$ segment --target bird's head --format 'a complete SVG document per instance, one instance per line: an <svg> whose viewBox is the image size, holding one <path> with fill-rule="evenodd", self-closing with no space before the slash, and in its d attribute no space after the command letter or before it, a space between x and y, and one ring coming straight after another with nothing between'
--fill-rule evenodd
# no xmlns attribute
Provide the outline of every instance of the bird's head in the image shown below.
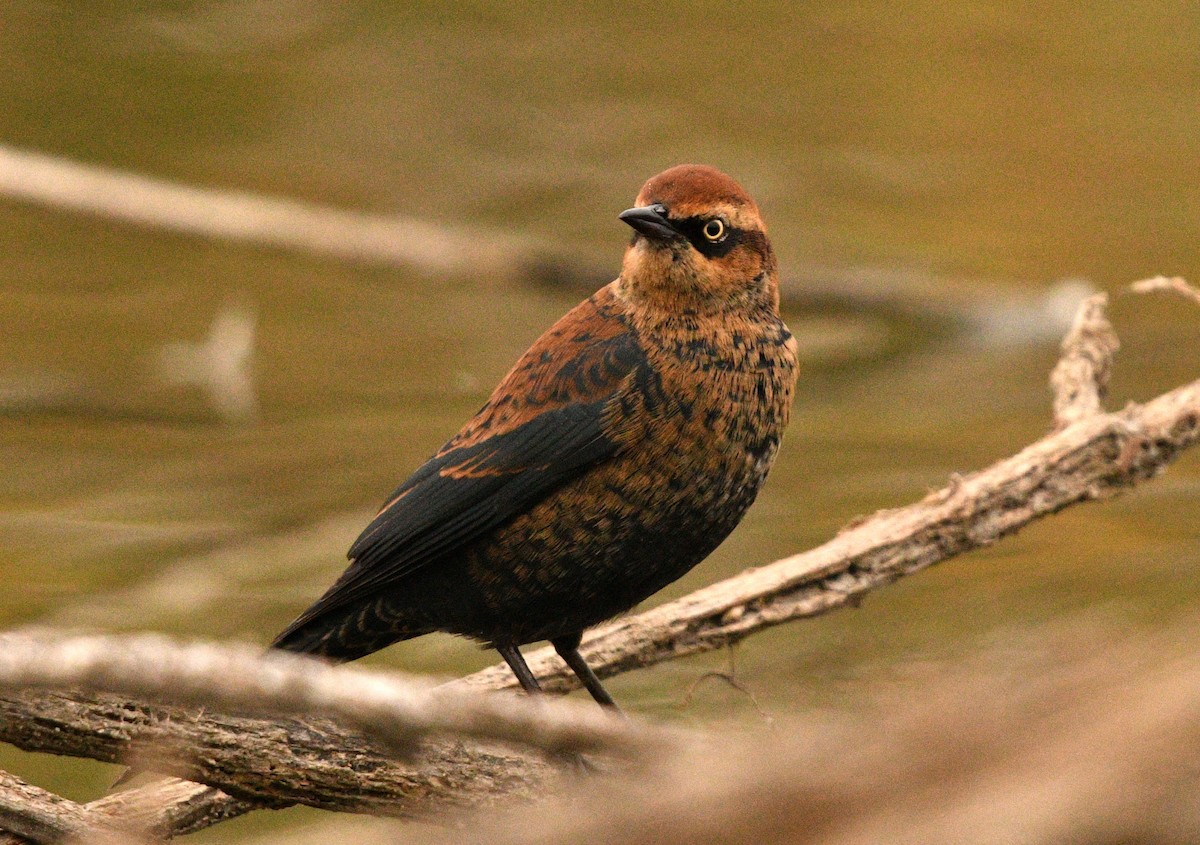
<svg viewBox="0 0 1200 845"><path fill-rule="evenodd" d="M620 285L627 296L671 309L693 312L713 312L778 304L777 263L756 204L736 181L712 167L686 164L670 168L647 181L636 198L636 205L618 216L636 231L624 257Z"/></svg>

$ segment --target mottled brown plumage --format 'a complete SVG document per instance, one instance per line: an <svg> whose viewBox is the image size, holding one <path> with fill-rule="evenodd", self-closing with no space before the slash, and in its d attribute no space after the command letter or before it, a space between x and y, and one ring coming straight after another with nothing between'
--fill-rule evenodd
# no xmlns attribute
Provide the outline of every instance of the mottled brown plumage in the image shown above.
<svg viewBox="0 0 1200 845"><path fill-rule="evenodd" d="M775 456L787 420L796 373L795 343L778 313L777 265L756 205L736 182L712 168L683 164L650 179L623 218L635 231L618 279L566 314L524 354L471 421L394 492L350 550L351 565L326 594L278 637L275 647L350 660L404 639L439 630L459 634L496 646L527 689L537 688L516 647L549 638L601 703L612 703L577 652L581 631L630 608L691 569L726 538L752 503Z"/></svg>

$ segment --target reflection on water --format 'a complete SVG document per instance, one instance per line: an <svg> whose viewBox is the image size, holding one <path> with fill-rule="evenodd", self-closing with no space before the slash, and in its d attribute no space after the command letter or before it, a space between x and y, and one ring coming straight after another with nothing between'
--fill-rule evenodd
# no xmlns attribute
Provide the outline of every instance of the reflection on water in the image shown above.
<svg viewBox="0 0 1200 845"><path fill-rule="evenodd" d="M196 185L267 192L331 206L408 215L550 243L582 266L616 270L626 234L615 219L646 177L679 160L708 160L742 179L762 204L789 281L789 320L801 337L807 367L778 467L744 527L664 598L827 539L855 515L912 501L954 474L983 466L1043 434L1049 425L1048 377L1068 303L1090 283L1105 289L1162 271L1200 276L1195 167L1200 116L1192 101L1200 72L1196 14L1108 4L1038 11L961 5L765 4L730 17L638 5L634 28L627 14L359 3L307 5L303 26L280 0L64 14L47 4L17 1L0 13L0 142ZM578 290L502 282L482 274L428 276L159 232L13 202L0 202L0 544L0 624L50 623L266 640L342 568L344 551L381 498L466 419L526 345L581 296ZM1195 459L1187 458L1167 476L1122 499L1071 510L1000 544L870 597L862 609L767 633L737 649L737 674L767 710L846 703L914 660L953 660L995 629L1044 620L1073 607L1117 604L1130 625L1153 625L1193 604ZM1112 406L1151 395L1197 374L1196 311L1179 303L1116 297L1112 316L1125 348L1117 357ZM684 710L677 705L696 676L731 659L722 653L616 679L615 694L635 709L685 721L759 717L738 692L702 685ZM376 662L447 674L475 669L492 658L458 639L431 636L388 650ZM40 763L4 750L0 762L79 795L103 786L98 767Z"/></svg>

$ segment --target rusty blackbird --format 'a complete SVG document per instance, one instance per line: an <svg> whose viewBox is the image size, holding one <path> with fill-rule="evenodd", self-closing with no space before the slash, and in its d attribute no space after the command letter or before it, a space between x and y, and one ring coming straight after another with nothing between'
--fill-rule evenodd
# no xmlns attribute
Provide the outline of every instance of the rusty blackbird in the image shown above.
<svg viewBox="0 0 1200 845"><path fill-rule="evenodd" d="M439 630L463 635L496 648L528 692L539 688L517 647L548 639L600 704L614 704L578 651L583 630L634 606L695 566L725 539L752 504L775 458L789 414L797 368L795 341L780 317L776 260L757 206L738 183L710 166L680 165L649 179L632 207L618 216L635 230L618 278L566 314L521 357L477 415L397 488L349 550L350 565L328 591L279 635L273 646L341 661L359 658L395 642Z"/></svg>

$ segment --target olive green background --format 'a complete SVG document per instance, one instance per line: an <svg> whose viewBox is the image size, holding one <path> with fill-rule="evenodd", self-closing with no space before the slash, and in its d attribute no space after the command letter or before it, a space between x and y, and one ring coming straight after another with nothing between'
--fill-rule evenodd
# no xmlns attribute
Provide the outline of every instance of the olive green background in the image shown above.
<svg viewBox="0 0 1200 845"><path fill-rule="evenodd" d="M1045 434L1058 327L1039 306L1055 281L1081 278L1116 295L1111 313L1122 339L1109 406L1148 397L1200 374L1200 310L1177 299L1117 294L1130 281L1161 272L1200 276L1200 13L1189 3L615 3L587 13L566 4L328 2L60 3L17 0L0 6L0 143L184 183L282 196L363 212L405 214L486 236L516 234L613 277L629 232L616 218L648 176L683 160L714 164L740 179L761 204L789 284L816 288L862 277L926 296L914 309L823 308L793 296L787 314L806 356L792 422L773 476L745 523L717 553L654 602L822 542L857 515L906 503ZM514 283L480 273L440 276L179 235L0 198L0 626L43 624L265 642L342 570L344 551L388 490L455 431L529 342L583 295L581 288ZM1080 610L1104 608L1116 638L1196 610L1196 459L1189 454L1167 475L1120 499L1068 510L990 548L879 592L860 609L773 630L737 648L736 675L758 702L715 682L688 689L706 670L728 668L730 654L685 660L613 680L611 690L632 711L692 725L752 725L790 711L846 706L919 667L964 658L998 635ZM233 305L257 314L258 420L227 424L199 390L164 383L154 365L164 343L203 340L215 315ZM0 765L79 800L99 796L116 768L3 750ZM450 675L489 665L495 656L451 637L425 637L370 659L373 664ZM291 810L220 826L197 841L233 841L264 824L301 823L316 813Z"/></svg>

